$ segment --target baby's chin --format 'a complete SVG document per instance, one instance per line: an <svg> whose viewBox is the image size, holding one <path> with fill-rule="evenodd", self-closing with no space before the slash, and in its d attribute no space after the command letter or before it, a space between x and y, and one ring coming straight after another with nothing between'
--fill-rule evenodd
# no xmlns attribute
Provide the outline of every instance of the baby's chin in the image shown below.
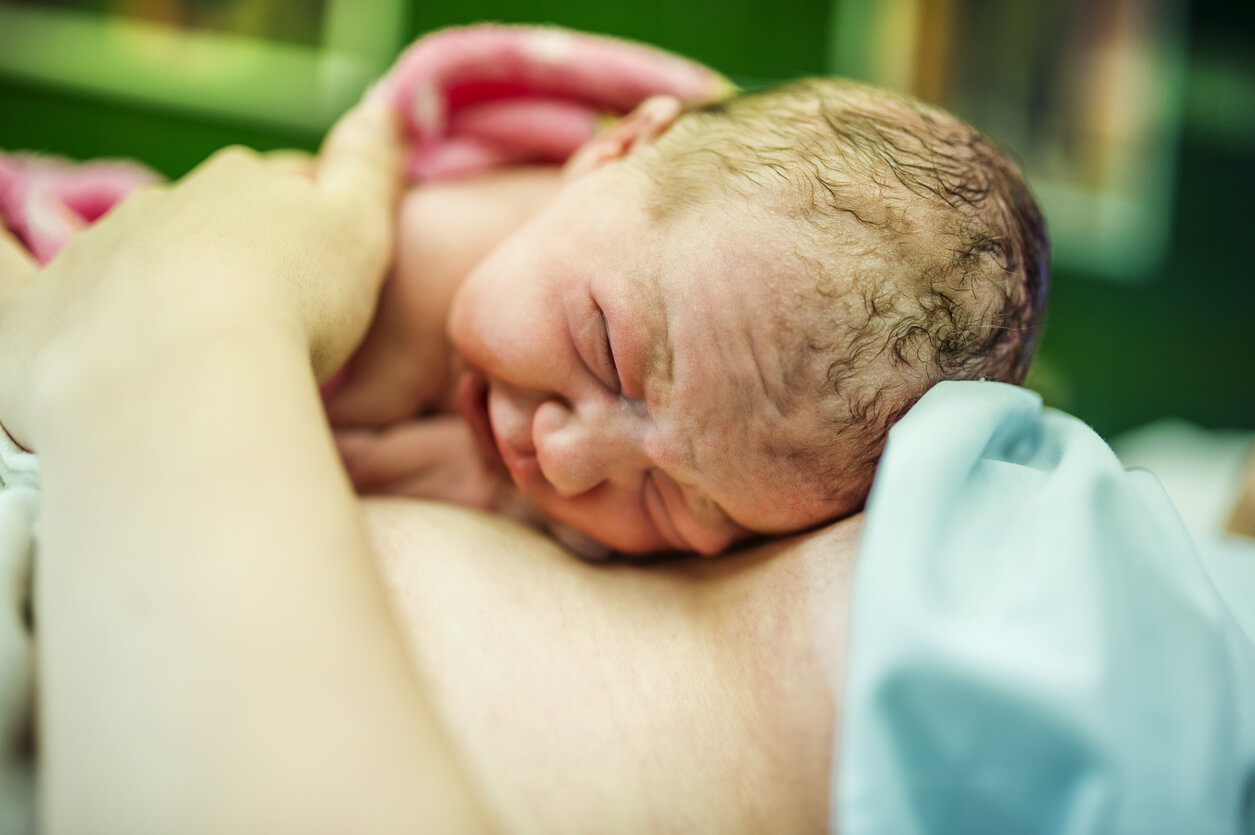
<svg viewBox="0 0 1255 835"><path fill-rule="evenodd" d="M551 520L547 520L543 524L547 532L560 544L581 558L592 561L604 561L609 559L615 554L612 549L569 525Z"/></svg>
<svg viewBox="0 0 1255 835"><path fill-rule="evenodd" d="M502 514L541 529L569 551L584 559L592 561L606 561L616 553L613 549L571 526L553 519L541 510L537 503L516 486L511 483L508 489L501 491L494 510Z"/></svg>

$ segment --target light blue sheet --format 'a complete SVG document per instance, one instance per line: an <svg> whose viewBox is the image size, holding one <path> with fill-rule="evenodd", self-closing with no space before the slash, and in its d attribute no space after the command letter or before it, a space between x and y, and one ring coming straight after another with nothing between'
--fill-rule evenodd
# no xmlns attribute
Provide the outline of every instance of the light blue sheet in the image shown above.
<svg viewBox="0 0 1255 835"><path fill-rule="evenodd" d="M872 833L1189 833L1255 833L1255 644L1240 623L1255 626L1255 550L1235 543L1202 559L1156 479L1144 471L1124 471L1103 440L1077 419L1047 408L1029 391L997 383L938 384L893 430L871 496L855 576L841 728L833 780L834 825L841 835Z"/></svg>

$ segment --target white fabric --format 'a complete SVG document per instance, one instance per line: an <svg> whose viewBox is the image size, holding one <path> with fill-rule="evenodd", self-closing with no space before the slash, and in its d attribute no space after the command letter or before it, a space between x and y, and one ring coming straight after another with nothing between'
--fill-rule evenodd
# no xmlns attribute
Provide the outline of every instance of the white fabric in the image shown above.
<svg viewBox="0 0 1255 835"><path fill-rule="evenodd" d="M1126 432L1112 439L1111 446L1125 466L1148 469L1156 475L1189 529L1198 538L1213 537L1223 531L1242 487L1246 462L1255 443L1255 432L1235 430L1209 430L1179 419L1162 419Z"/></svg>
<svg viewBox="0 0 1255 835"><path fill-rule="evenodd" d="M17 835L35 831L34 816L33 706L34 698L34 676L32 638L29 627L31 570L34 551L34 529L39 507L39 468L35 456L19 449L0 429L0 747L0 833Z"/></svg>

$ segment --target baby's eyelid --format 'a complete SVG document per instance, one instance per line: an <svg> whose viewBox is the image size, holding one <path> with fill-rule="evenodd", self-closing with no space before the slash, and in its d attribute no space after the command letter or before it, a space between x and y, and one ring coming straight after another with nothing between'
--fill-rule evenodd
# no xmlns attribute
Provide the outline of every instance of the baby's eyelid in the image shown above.
<svg viewBox="0 0 1255 835"><path fill-rule="evenodd" d="M604 367L599 370L605 375L603 382L616 393L620 392L622 387L610 337L608 324L603 311L598 307L596 311L599 321L599 328L597 362Z"/></svg>

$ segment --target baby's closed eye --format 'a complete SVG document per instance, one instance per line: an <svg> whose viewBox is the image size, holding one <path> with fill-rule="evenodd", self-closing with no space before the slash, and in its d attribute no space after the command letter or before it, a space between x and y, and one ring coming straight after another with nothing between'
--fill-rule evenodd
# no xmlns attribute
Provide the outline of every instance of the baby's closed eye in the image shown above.
<svg viewBox="0 0 1255 835"><path fill-rule="evenodd" d="M598 321L595 330L596 345L595 356L599 379L616 393L622 390L608 324L603 311L598 307L596 311Z"/></svg>

